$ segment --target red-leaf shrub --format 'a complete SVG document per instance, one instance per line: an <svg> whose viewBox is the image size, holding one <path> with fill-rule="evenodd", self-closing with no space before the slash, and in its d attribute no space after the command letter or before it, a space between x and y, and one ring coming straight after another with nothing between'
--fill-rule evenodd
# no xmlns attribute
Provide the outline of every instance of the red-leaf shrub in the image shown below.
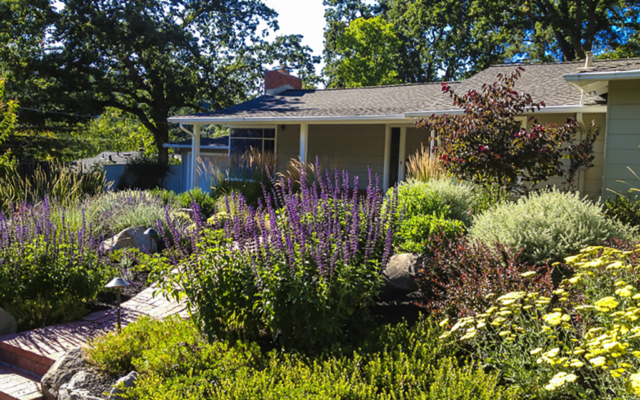
<svg viewBox="0 0 640 400"><path fill-rule="evenodd" d="M452 98L454 106L462 109L465 113L458 115L435 115L417 122L416 127L436 132L443 146L440 162L454 176L486 187L497 186L525 190L552 177L565 177L568 183L572 185L576 173L581 169L593 166L593 145L598 133L590 134L580 142L576 134L578 123L570 118L563 124L548 123L541 124L534 120L524 128L519 119L523 114L541 110L545 105L544 101L534 101L529 94L516 92L514 88L524 69L519 66L511 75L499 74L495 83L483 85L481 90L471 90L463 95L457 94L448 83L442 83L443 92ZM568 170L563 164L562 159L567 159L570 163Z"/></svg>
<svg viewBox="0 0 640 400"><path fill-rule="evenodd" d="M427 254L433 255L424 259L420 269L420 285L425 297L425 306L431 311L457 317L471 316L487 308L489 304L488 297L501 295L514 291L535 291L544 296L550 296L553 289L550 267L546 266L538 267L519 261L519 252L512 251L500 244L489 246L460 237L456 240L451 240L441 235L434 235L429 241ZM522 274L530 271L536 271L537 275L523 278Z"/></svg>

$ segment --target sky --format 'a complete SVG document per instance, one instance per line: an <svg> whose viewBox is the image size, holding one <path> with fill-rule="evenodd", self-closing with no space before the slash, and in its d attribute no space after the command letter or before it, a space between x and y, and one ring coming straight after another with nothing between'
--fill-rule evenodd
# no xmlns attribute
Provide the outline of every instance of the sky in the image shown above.
<svg viewBox="0 0 640 400"><path fill-rule="evenodd" d="M277 35L300 34L304 36L302 44L309 46L313 51L314 55L322 55L323 46L323 32L325 24L324 15L324 8L322 0L264 0L265 4L274 10L279 14L278 19L280 30L276 33ZM320 72L322 66L316 66L316 72Z"/></svg>

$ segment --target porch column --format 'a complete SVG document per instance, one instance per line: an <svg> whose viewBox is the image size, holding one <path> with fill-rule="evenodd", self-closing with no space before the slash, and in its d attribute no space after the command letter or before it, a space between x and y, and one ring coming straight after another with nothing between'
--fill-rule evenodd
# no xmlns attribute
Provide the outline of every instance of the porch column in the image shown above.
<svg viewBox="0 0 640 400"><path fill-rule="evenodd" d="M300 147L299 154L301 162L305 163L308 162L308 123L300 123Z"/></svg>
<svg viewBox="0 0 640 400"><path fill-rule="evenodd" d="M401 182L405 180L405 170L406 148L406 139L407 127L401 127L399 149L399 157L398 178L398 182Z"/></svg>
<svg viewBox="0 0 640 400"><path fill-rule="evenodd" d="M384 156L383 180L382 184L383 190L385 194L389 187L390 175L390 169L391 147L391 125L386 125L385 133Z"/></svg>
<svg viewBox="0 0 640 400"><path fill-rule="evenodd" d="M193 190L199 186L198 161L200 157L200 147L201 125L195 123L194 127L192 139L191 158L191 173L190 175L191 181L189 185L189 190Z"/></svg>

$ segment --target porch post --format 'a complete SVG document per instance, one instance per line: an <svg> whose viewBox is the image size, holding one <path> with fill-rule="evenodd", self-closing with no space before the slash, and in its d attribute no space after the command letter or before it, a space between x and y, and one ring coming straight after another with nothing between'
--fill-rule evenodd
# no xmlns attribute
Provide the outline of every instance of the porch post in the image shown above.
<svg viewBox="0 0 640 400"><path fill-rule="evenodd" d="M199 176L197 168L198 166L198 161L200 157L200 143L201 129L201 125L195 123L193 132L191 153L192 157L191 162L191 181L189 187L189 191L199 187Z"/></svg>
<svg viewBox="0 0 640 400"><path fill-rule="evenodd" d="M406 148L406 139L407 127L401 127L399 149L399 157L398 178L398 182L401 182L405 180L405 170Z"/></svg>
<svg viewBox="0 0 640 400"><path fill-rule="evenodd" d="M391 148L390 150L391 144L391 125L386 125L385 133L384 156L383 180L382 184L385 194L389 187L390 175L390 164Z"/></svg>
<svg viewBox="0 0 640 400"><path fill-rule="evenodd" d="M299 154L301 162L306 163L308 162L308 123L300 123L300 147Z"/></svg>

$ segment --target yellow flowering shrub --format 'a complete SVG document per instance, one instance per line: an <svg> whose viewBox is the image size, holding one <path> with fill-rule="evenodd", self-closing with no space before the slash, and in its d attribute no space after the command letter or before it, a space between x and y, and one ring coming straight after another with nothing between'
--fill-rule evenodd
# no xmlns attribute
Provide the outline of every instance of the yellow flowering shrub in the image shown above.
<svg viewBox="0 0 640 400"><path fill-rule="evenodd" d="M478 315L457 320L441 337L458 340L471 350L471 356L502 371L505 379L535 394L537 398L556 398L562 394L580 398L636 398L640 393L640 268L638 258L640 247L627 251L601 246L593 246L582 250L579 254L565 259L566 264L574 269L575 275L562 281L551 297L545 297L533 292L512 292L495 299L493 305Z"/></svg>

